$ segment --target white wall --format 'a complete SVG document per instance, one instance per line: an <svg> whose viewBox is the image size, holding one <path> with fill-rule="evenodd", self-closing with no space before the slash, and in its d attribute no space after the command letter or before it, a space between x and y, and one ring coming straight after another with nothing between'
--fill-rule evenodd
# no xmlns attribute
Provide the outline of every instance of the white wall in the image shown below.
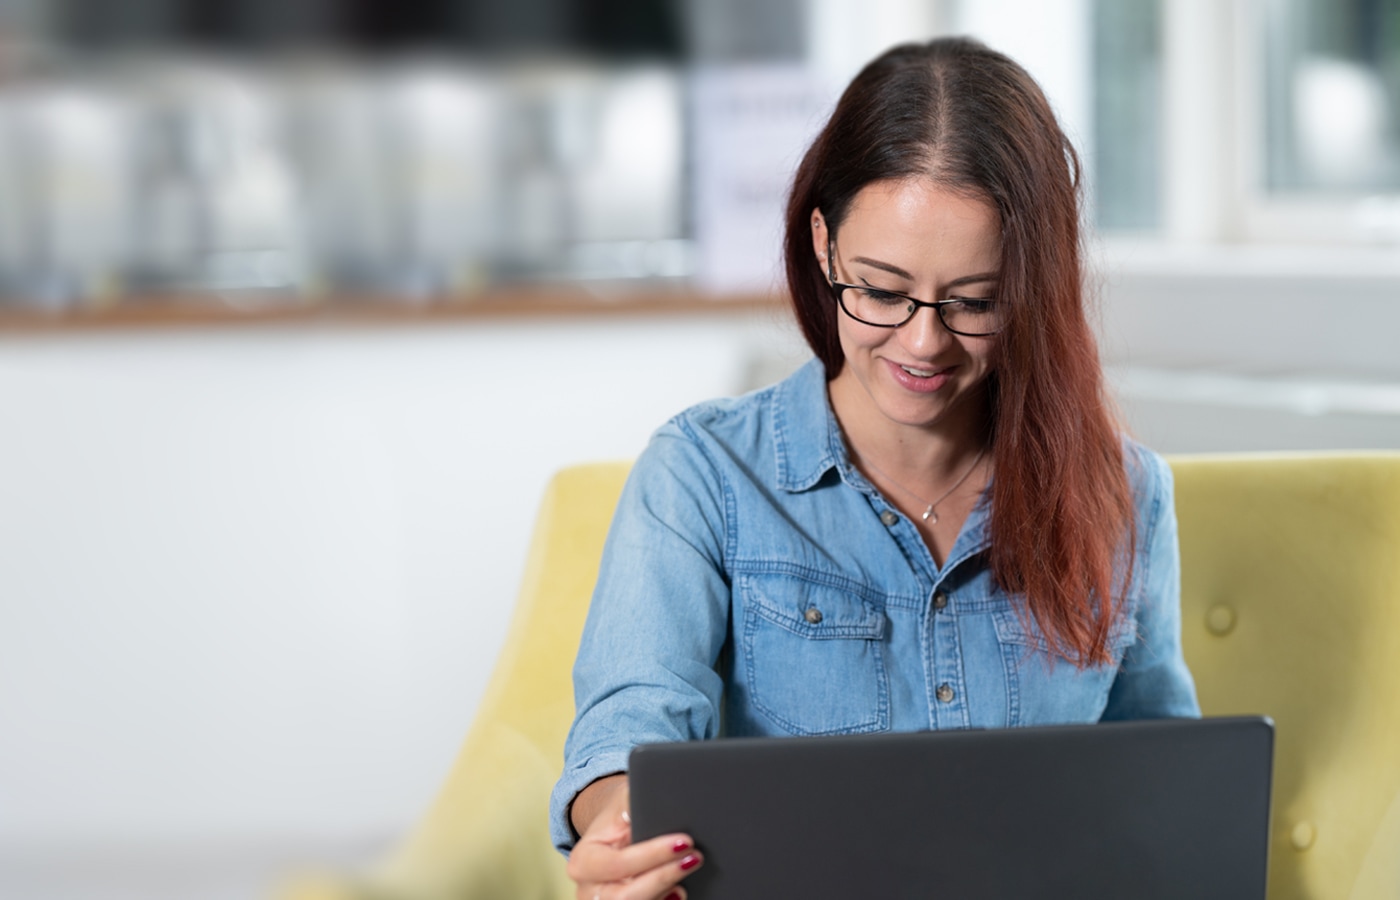
<svg viewBox="0 0 1400 900"><path fill-rule="evenodd" d="M1103 265L1109 274L1101 280L1104 356L1129 424L1142 440L1164 452L1355 448L1400 448L1400 254L1381 249L1179 247L1118 245L1105 248Z"/></svg>
<svg viewBox="0 0 1400 900"><path fill-rule="evenodd" d="M748 382L753 359L790 356L794 338L765 314L634 320L611 318L366 328L307 326L3 336L0 350L0 731L0 843L228 840L273 836L359 839L402 830L430 798L460 744L504 633L539 497L550 473L569 462L635 456L654 427L691 402L736 391Z"/></svg>

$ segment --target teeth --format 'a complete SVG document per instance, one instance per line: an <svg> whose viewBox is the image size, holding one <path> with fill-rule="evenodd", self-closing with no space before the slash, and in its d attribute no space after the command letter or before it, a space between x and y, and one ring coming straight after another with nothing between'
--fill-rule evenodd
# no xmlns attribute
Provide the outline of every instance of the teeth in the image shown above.
<svg viewBox="0 0 1400 900"><path fill-rule="evenodd" d="M936 370L924 370L916 369L906 366L901 366L905 371L916 377L924 378L931 377L936 374Z"/></svg>

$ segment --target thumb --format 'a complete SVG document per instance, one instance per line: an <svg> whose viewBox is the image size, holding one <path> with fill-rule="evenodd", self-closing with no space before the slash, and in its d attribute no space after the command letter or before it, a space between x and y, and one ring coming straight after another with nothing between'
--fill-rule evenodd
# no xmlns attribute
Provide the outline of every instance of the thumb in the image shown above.
<svg viewBox="0 0 1400 900"><path fill-rule="evenodd" d="M630 816L625 808L601 826L593 836L597 841L620 847L629 845L631 841L631 827Z"/></svg>

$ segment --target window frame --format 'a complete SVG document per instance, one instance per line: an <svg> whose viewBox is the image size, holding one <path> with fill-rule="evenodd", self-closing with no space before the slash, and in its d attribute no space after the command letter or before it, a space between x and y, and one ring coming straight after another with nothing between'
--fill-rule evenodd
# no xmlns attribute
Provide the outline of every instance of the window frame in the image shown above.
<svg viewBox="0 0 1400 900"><path fill-rule="evenodd" d="M1163 212L1162 237L1173 241L1394 247L1400 244L1400 193L1381 192L1366 198L1305 192L1270 192L1267 187L1265 153L1267 0L1166 0L1162 3L1164 92Z"/></svg>

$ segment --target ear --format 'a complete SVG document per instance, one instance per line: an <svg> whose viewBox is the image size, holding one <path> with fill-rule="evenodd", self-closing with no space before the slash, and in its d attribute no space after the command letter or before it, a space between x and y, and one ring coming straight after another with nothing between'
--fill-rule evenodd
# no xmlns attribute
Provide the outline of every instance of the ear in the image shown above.
<svg viewBox="0 0 1400 900"><path fill-rule="evenodd" d="M829 246L829 234L823 214L819 208L814 208L811 213L811 230L814 254L823 273L827 272L827 257Z"/></svg>

